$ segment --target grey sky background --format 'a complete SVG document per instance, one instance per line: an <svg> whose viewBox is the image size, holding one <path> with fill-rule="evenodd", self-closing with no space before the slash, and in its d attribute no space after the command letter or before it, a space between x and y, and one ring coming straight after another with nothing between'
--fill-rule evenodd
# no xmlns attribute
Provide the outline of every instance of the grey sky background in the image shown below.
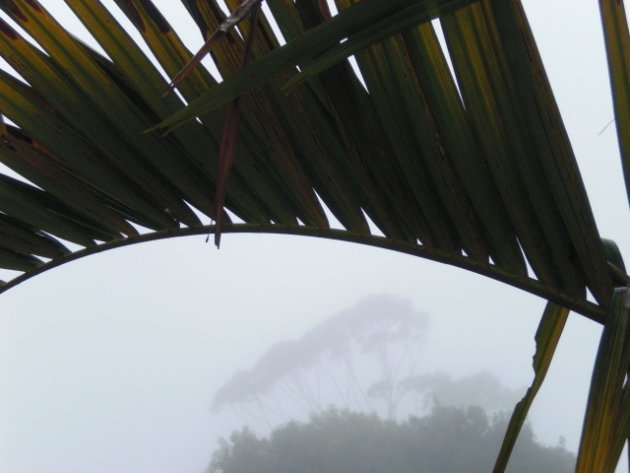
<svg viewBox="0 0 630 473"><path fill-rule="evenodd" d="M421 362L428 371L445 370L457 377L486 369L500 377L508 388L530 384L533 337L545 302L513 288L464 271L406 255L351 244L299 237L226 234L219 252L201 236L138 245L92 256L41 275L0 296L0 472L17 473L201 472L207 465L217 437L240 427L239 420L228 415L214 416L210 408L213 393L238 369L249 368L268 346L282 339L297 338L315 323L351 306L368 294L391 294L411 299L416 309L428 313L432 321ZM613 118L597 2L593 0L524 0L525 5L574 146L602 236L616 240L630 264L628 204L623 187L614 124L598 134ZM531 413L534 430L541 441L554 445L562 434L571 450L577 449L585 399L600 329L596 324L572 314L547 380ZM155 1L196 49L202 39L181 14L174 0ZM51 10L63 7L61 0L42 1Z"/></svg>

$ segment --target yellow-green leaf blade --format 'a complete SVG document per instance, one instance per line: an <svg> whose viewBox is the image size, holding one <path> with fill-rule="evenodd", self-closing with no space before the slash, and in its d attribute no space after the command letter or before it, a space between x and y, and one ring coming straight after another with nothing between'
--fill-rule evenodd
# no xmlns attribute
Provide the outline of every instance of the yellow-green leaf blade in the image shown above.
<svg viewBox="0 0 630 473"><path fill-rule="evenodd" d="M628 198L630 202L630 34L628 30L628 24L623 2L619 0L599 0L604 31L613 99L617 131Z"/></svg>
<svg viewBox="0 0 630 473"><path fill-rule="evenodd" d="M415 19L416 23L430 20L445 9L452 10L466 5L473 0L385 0L363 0L333 18L295 38L280 49L275 50L237 73L233 76L197 99L191 102L188 106L159 123L155 128L174 128L202 114L226 104L233 99L270 81L280 73L336 45L344 39L369 27L375 22L391 15L400 15L400 11L411 5L420 4L421 12ZM388 35L394 34L413 25L406 22L397 29L387 30ZM365 46L384 38L375 36L372 41L362 41L360 45Z"/></svg>
<svg viewBox="0 0 630 473"><path fill-rule="evenodd" d="M534 380L522 400L517 403L512 415L498 456L492 473L503 473L508 463L511 454L530 407L544 380L569 313L568 309L553 303L549 302L545 309L535 337L536 343L536 352L533 359L533 365L535 373Z"/></svg>
<svg viewBox="0 0 630 473"><path fill-rule="evenodd" d="M624 384L630 363L630 289L626 287L615 288L602 335L593 373L575 473L602 473L614 470L619 460L619 444L624 442L628 433L618 427L623 405L627 406L627 402L622 404Z"/></svg>

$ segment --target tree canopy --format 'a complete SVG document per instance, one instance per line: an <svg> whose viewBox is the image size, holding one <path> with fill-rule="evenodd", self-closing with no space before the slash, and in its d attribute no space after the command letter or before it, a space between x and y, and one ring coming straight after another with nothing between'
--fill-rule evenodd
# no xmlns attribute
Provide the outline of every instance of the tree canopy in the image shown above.
<svg viewBox="0 0 630 473"><path fill-rule="evenodd" d="M383 388L371 394L372 398L393 396L396 385L402 378L414 374L423 340L429 325L428 315L415 309L409 300L389 295L382 294L365 297L354 305L328 318L309 329L298 339L277 342L266 350L251 369L238 371L214 395L213 408L218 409L228 404L259 403L280 391L283 405L288 403L289 391L294 391L302 404L308 405L311 410L323 410L332 400L330 391L339 403L339 397L344 397L344 407L356 409L365 408L369 385L377 381L384 381Z"/></svg>
<svg viewBox="0 0 630 473"><path fill-rule="evenodd" d="M313 416L308 422L291 422L273 431L268 438L259 437L246 429L236 432L215 451L209 470L212 473L353 473L425 473L445 472L452 473L487 473L491 471L507 424L507 417L503 415L488 416L483 409L476 407L461 408L436 406L431 413L423 417L413 417L401 422L384 420L374 415L331 409ZM514 473L570 473L575 463L575 456L560 445L552 447L541 445L536 441L530 426L526 424L506 471Z"/></svg>

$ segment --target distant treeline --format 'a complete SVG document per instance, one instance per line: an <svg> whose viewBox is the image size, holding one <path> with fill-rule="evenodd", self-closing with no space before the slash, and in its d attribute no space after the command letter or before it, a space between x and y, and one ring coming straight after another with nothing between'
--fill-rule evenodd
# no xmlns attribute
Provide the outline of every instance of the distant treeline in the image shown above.
<svg viewBox="0 0 630 473"><path fill-rule="evenodd" d="M436 405L430 414L423 417L411 417L405 421L385 420L377 416L332 408L314 416L307 422L291 422L273 431L267 439L259 437L246 428L231 435L229 441L223 440L214 455L209 469L211 473L456 473L487 473L491 472L508 420L507 414L494 414L490 416L480 407L457 408ZM573 470L576 458L561 445L545 446L537 443L530 426L526 425L523 429L508 468L509 473L569 473Z"/></svg>

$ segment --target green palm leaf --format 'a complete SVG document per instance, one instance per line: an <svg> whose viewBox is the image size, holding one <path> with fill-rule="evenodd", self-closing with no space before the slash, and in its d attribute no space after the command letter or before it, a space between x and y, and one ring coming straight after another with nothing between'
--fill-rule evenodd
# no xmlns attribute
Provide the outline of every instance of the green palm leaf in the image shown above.
<svg viewBox="0 0 630 473"><path fill-rule="evenodd" d="M296 230L303 224L311 233L332 236L319 198L348 232L347 236L461 266L531 291L598 320L603 320L613 282L577 168L519 1L338 1L340 14L332 18L326 5L270 3L288 43L280 48L266 20L252 40L253 63L242 69L243 37L231 31L212 49L212 56L226 80L218 84L206 70L196 67L179 86L188 106L175 96L160 98L167 81L100 2L67 1L106 52L106 58L67 33L39 3L17 0L1 4L8 14L44 48L45 55L5 23L0 30L0 52L29 84L0 73L0 109L19 126L2 132L13 144L0 153L3 162L80 214L98 220L99 236L84 234L82 242L137 238L134 223L153 230L202 227L196 210L216 221L215 194L220 181L218 148L224 119L223 106L241 96L238 146L225 201L226 208L246 224L257 224L260 232L280 224ZM158 10L149 1L118 2L166 71L174 76L193 57ZM217 29L226 19L217 4L187 0L185 4L206 35ZM440 17L449 50L443 51L428 19ZM365 87L343 58L355 51ZM141 131L154 124L173 130L167 138ZM387 238L381 243L368 227L369 218ZM585 299L589 289L601 307ZM447 53L454 67L454 77L447 64ZM238 27L248 29L247 19Z"/></svg>
<svg viewBox="0 0 630 473"><path fill-rule="evenodd" d="M600 0L600 9L603 23L611 85L612 89L617 131L627 192L630 201L630 76L630 36L624 3L620 1Z"/></svg>
<svg viewBox="0 0 630 473"><path fill-rule="evenodd" d="M536 342L536 352L533 358L533 365L535 376L533 381L522 400L517 403L507 428L506 434L492 473L503 473L506 468L520 431L525 422L527 414L538 391L542 385L554 354L561 334L563 330L569 313L568 309L549 303L545 309L535 338Z"/></svg>

